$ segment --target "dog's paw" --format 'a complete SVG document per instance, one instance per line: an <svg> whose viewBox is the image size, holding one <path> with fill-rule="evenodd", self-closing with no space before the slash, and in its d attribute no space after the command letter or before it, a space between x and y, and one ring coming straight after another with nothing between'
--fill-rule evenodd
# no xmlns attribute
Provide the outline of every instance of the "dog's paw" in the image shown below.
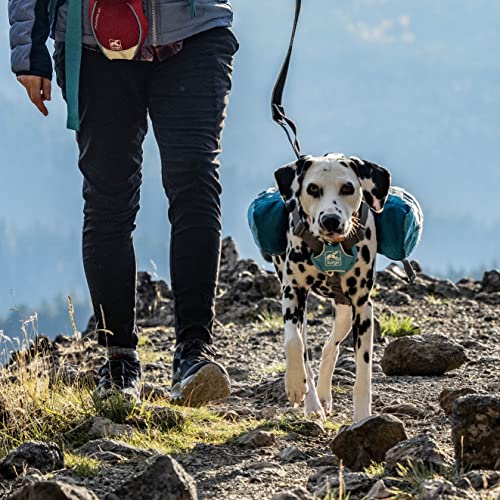
<svg viewBox="0 0 500 500"><path fill-rule="evenodd" d="M332 399L331 397L329 398L320 398L320 402L322 407L324 411L327 415L331 413L332 409Z"/></svg>
<svg viewBox="0 0 500 500"><path fill-rule="evenodd" d="M298 405L303 401L308 390L306 373L304 364L302 362L302 366L298 366L293 369L287 369L285 377L285 388L289 401L293 406Z"/></svg>
<svg viewBox="0 0 500 500"><path fill-rule="evenodd" d="M309 392L305 398L305 414L309 417L315 417L319 418L323 421L327 420L326 419L326 415L321 403L317 397L310 396Z"/></svg>

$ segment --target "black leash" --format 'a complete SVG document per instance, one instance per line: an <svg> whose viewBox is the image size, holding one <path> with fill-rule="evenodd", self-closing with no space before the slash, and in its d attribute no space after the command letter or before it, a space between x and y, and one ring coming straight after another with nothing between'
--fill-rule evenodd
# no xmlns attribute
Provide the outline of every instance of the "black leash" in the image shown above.
<svg viewBox="0 0 500 500"><path fill-rule="evenodd" d="M302 0L296 0L296 5L295 16L291 38L287 54L272 93L272 114L273 120L281 126L285 132L290 143L298 159L302 156L300 144L298 137L297 127L294 121L287 116L284 107L282 103L283 99L283 94L289 69L297 27L300 15Z"/></svg>

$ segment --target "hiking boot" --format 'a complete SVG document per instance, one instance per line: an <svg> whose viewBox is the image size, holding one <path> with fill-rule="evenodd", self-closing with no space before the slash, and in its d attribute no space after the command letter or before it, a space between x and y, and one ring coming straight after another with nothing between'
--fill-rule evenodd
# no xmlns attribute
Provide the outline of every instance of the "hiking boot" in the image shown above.
<svg viewBox="0 0 500 500"><path fill-rule="evenodd" d="M114 395L121 395L126 399L132 402L140 402L140 395L141 367L137 354L133 355L128 354L126 355L111 356L99 370L99 382L96 391L97 395L102 399L106 399Z"/></svg>
<svg viewBox="0 0 500 500"><path fill-rule="evenodd" d="M189 406L201 406L211 401L225 398L229 396L231 392L229 376L224 367L215 361L216 351L211 345L199 340L193 340L178 344L174 355L172 388L171 393L172 403Z"/></svg>

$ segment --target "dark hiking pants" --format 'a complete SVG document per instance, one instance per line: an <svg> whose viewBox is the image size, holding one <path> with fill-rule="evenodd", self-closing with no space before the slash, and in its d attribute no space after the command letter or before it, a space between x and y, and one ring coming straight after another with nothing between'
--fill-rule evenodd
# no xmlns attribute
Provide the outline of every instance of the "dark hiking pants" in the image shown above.
<svg viewBox="0 0 500 500"><path fill-rule="evenodd" d="M111 334L99 333L99 342L104 346L136 347L138 341L135 322L136 278L136 261L132 236L139 207L143 142L147 129L147 114L150 118L161 157L163 185L169 201L169 218L171 225L170 259L171 279L174 296L177 342L198 338L210 343L214 314L214 301L220 254L221 226L220 186L217 157L221 150L220 141L231 85L232 61L239 44L229 28L214 28L186 39L181 52L162 62L110 61L99 52L84 49L80 83L80 130L76 135L79 148L79 167L83 175L84 219L83 230L83 261L98 328L108 330ZM64 89L64 44L57 44L54 56L59 83Z"/></svg>

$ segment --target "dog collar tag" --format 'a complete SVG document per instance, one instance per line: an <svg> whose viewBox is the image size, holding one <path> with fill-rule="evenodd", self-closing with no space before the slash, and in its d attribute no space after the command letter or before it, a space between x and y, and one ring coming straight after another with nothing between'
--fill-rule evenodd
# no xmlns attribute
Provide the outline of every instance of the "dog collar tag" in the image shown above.
<svg viewBox="0 0 500 500"><path fill-rule="evenodd" d="M352 269L357 259L358 252L356 247L351 248L352 255L345 252L345 251L340 243L324 245L323 250L320 255L313 255L311 258L313 263L317 269L331 276L334 272L340 273L345 273Z"/></svg>

